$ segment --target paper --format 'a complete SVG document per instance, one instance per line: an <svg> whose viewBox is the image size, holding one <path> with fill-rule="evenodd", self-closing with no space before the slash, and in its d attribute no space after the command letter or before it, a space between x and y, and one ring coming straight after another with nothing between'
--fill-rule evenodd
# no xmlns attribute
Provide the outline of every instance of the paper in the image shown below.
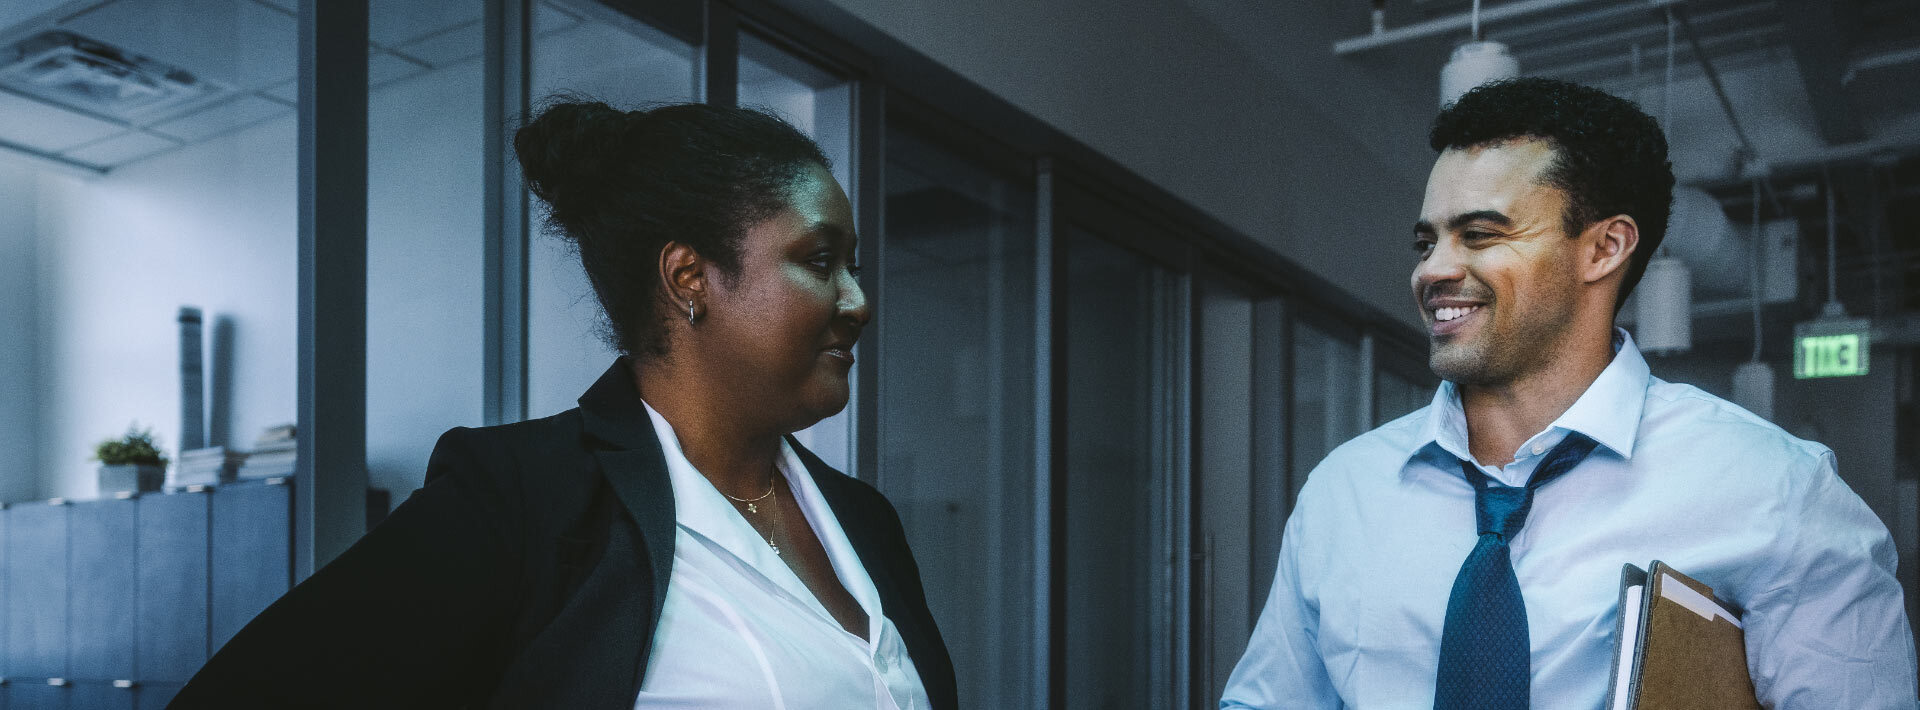
<svg viewBox="0 0 1920 710"><path fill-rule="evenodd" d="M1743 628L1741 621L1726 613L1718 603L1693 589L1670 575L1662 574L1661 596L1673 601L1707 619L1711 620L1717 617L1726 619L1737 628Z"/></svg>
<svg viewBox="0 0 1920 710"><path fill-rule="evenodd" d="M1624 591L1620 612L1622 616L1621 636L1617 641L1620 646L1620 661L1618 665L1613 698L1612 710L1628 710L1632 699L1630 689L1631 681L1634 674L1634 653L1631 649L1636 647L1639 634L1640 613L1644 587L1635 584Z"/></svg>

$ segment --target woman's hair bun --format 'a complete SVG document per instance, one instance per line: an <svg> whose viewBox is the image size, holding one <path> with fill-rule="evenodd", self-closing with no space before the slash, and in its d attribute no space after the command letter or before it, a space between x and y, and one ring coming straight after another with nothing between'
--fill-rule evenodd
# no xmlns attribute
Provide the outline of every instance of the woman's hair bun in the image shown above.
<svg viewBox="0 0 1920 710"><path fill-rule="evenodd" d="M793 186L807 175L810 166L829 167L828 158L812 139L775 115L749 108L691 103L660 105L627 113L580 95L562 95L546 101L534 119L515 133L514 146L528 189L547 205L545 220L551 232L571 242L607 316L614 347L626 353L664 353L665 334L662 286L657 270L661 251L670 241L685 244L728 274L738 273L742 239L749 225L772 216L791 204Z"/></svg>
<svg viewBox="0 0 1920 710"><path fill-rule="evenodd" d="M617 145L635 118L602 102L563 96L547 103L536 118L515 133L514 148L529 189L558 213L570 212L598 188L612 182L609 172L618 168L609 158L620 154Z"/></svg>

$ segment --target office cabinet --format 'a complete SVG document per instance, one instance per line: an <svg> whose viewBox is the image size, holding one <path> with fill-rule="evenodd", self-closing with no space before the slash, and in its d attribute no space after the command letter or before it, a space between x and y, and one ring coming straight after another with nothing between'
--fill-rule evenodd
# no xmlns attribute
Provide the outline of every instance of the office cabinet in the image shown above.
<svg viewBox="0 0 1920 710"><path fill-rule="evenodd" d="M64 505L28 504L9 509L9 534L5 542L8 590L4 601L7 632L8 676L48 678L66 676L68 611L67 536L68 507Z"/></svg>
<svg viewBox="0 0 1920 710"><path fill-rule="evenodd" d="M0 679L7 677L12 667L12 646L9 634L10 626L7 622L7 605L5 600L12 598L9 582L7 549L10 545L9 530L10 510L5 506L0 504ZM6 709L4 683L0 681L0 710Z"/></svg>
<svg viewBox="0 0 1920 710"><path fill-rule="evenodd" d="M135 710L135 690L131 688L123 688L115 687L108 682L94 681L92 682L76 682L68 690L68 710Z"/></svg>
<svg viewBox="0 0 1920 710"><path fill-rule="evenodd" d="M166 706L182 688L184 684L178 683L151 682L153 683L142 683L135 691L135 707L139 710L163 710Z"/></svg>
<svg viewBox="0 0 1920 710"><path fill-rule="evenodd" d="M235 485L220 487L212 492L211 555L211 648L217 650L255 616L289 589L291 574L291 485Z"/></svg>
<svg viewBox="0 0 1920 710"><path fill-rule="evenodd" d="M11 681L2 689L7 699L6 707L13 710L68 710L69 688L46 685L43 681Z"/></svg>
<svg viewBox="0 0 1920 710"><path fill-rule="evenodd" d="M103 681L134 678L134 644L137 500L99 500L71 505L69 512L69 610L67 678ZM106 688L129 696L124 689Z"/></svg>
<svg viewBox="0 0 1920 710"><path fill-rule="evenodd" d="M137 675L138 680L184 682L205 662L208 652L209 495L205 493L183 493L171 495L150 495L139 498L138 521L137 623L136 627Z"/></svg>

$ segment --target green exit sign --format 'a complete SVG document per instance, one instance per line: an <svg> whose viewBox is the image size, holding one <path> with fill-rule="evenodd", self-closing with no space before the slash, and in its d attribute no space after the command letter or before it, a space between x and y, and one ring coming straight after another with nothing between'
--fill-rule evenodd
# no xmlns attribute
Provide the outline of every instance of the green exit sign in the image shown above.
<svg viewBox="0 0 1920 710"><path fill-rule="evenodd" d="M1795 377L1801 379L1866 375L1868 371L1871 323L1868 319L1821 319L1796 326L1795 351Z"/></svg>

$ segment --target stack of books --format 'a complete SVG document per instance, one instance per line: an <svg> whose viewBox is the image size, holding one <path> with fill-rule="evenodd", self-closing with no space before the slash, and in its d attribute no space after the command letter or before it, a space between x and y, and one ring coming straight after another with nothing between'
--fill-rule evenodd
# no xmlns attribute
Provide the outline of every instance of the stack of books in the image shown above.
<svg viewBox="0 0 1920 710"><path fill-rule="evenodd" d="M199 484L214 484L233 480L238 470L248 457L244 452L228 451L223 445L182 451L176 463L168 470L165 484L168 488Z"/></svg>
<svg viewBox="0 0 1920 710"><path fill-rule="evenodd" d="M297 451L297 440L295 427L289 424L267 428L256 441L253 451L238 472L239 478L250 479L290 476L295 470Z"/></svg>

